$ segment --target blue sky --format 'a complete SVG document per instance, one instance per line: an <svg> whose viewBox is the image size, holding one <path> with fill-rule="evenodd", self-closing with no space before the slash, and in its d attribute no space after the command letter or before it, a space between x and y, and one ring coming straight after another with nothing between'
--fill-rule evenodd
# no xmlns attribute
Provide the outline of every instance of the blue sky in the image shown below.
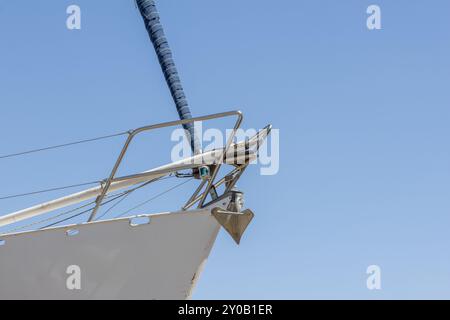
<svg viewBox="0 0 450 320"><path fill-rule="evenodd" d="M450 298L449 209L450 154L449 143L450 97L448 86L450 79L450 4L446 1L364 1L237 0L221 1L192 0L188 1L159 0L159 8L193 114L200 115L241 108L245 115L244 127L260 128L269 123L280 130L280 172L273 176L261 176L257 167L251 167L238 185L246 194L246 204L257 214L239 248L224 234L220 234L194 295L196 299L286 298L290 299L311 298ZM176 113L139 14L132 1L2 1L0 5L0 104L1 108L0 133L3 137L0 155L121 131L143 125L176 119ZM0 160L0 196L105 178L111 168L122 142L121 138L56 152ZM146 169L170 161L170 131L165 131L138 141L121 173ZM186 185L178 192L145 208L149 212L178 209L194 185ZM2 201L1 214L63 194L56 193L31 198ZM70 31L65 27L66 9L69 4L78 4L82 11L82 30ZM366 268L374 263L382 269L382 291L369 291L366 287ZM382 14L382 30L369 31L366 26L366 8L371 4L380 5ZM128 206L161 191L156 187L129 201Z"/></svg>

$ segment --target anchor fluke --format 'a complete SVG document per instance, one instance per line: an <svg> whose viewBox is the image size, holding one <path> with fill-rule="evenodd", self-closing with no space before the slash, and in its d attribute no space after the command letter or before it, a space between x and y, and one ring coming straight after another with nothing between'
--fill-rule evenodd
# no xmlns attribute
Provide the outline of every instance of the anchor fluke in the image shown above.
<svg viewBox="0 0 450 320"><path fill-rule="evenodd" d="M212 210L212 214L223 228L228 232L235 242L239 245L241 238L254 216L254 213L249 209L247 209L242 212L237 212L227 211L220 208L215 208Z"/></svg>

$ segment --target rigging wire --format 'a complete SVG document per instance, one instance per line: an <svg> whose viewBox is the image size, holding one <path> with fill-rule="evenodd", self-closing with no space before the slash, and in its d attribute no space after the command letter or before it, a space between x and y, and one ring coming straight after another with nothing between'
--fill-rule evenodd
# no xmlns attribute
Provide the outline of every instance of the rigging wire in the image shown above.
<svg viewBox="0 0 450 320"><path fill-rule="evenodd" d="M92 211L94 207L92 207L90 208L85 210L81 212L66 218L61 220L47 225L40 228L38 229L40 230L48 228L54 226L58 224L66 221L79 216L81 215Z"/></svg>
<svg viewBox="0 0 450 320"><path fill-rule="evenodd" d="M172 173L168 176L151 180L144 183L132 189L125 191L126 194L117 202L110 207L102 214L96 219L97 221L104 217L107 214L114 208L127 198L131 193L146 186L151 183L158 181L160 181L175 177Z"/></svg>
<svg viewBox="0 0 450 320"><path fill-rule="evenodd" d="M171 175L164 177L148 181L138 186L122 192L106 196L107 200L109 198L111 199L101 204L101 206L105 205L114 201L120 198L120 200L113 205L104 213L96 220L98 220L104 216L120 203L124 200L133 192L144 187L152 182L164 180L175 177L172 173ZM81 209L85 208L96 203L94 200L88 203L73 209L68 210L51 217L28 224L8 231L5 233L10 233L22 230L39 224L51 221L77 211ZM60 223L71 219L81 215L92 210L95 207L92 207L81 212L59 221L45 226L38 229L43 229Z"/></svg>
<svg viewBox="0 0 450 320"><path fill-rule="evenodd" d="M12 233L18 231L46 222L53 220L57 218L68 214L91 205L95 203L95 200L84 205L78 207L61 213L55 216L42 220L31 223L14 229L8 230L9 231L2 233L5 234Z"/></svg>
<svg viewBox="0 0 450 320"><path fill-rule="evenodd" d="M84 186L92 185L101 183L101 181L91 181L93 182L89 182L71 185L61 187L57 187L48 189L40 190L26 193L4 196L0 197L0 200L4 200L14 198L22 197L39 194L62 190L79 187Z"/></svg>
<svg viewBox="0 0 450 320"><path fill-rule="evenodd" d="M92 142L111 138L129 134L129 131L126 131L113 134L86 139L71 142L63 144L57 145L36 149L29 150L21 152L10 154L0 156L0 160L3 159L15 157L49 150L71 146L79 144ZM58 187L30 192L26 193L4 196L0 197L0 200L4 200L14 198L44 193L61 190L101 183L100 181L94 181L60 187Z"/></svg>
<svg viewBox="0 0 450 320"><path fill-rule="evenodd" d="M11 154L3 155L0 156L0 159L4 159L9 158L16 157L29 154L55 149L86 143L102 140L109 139L111 138L129 134L129 131L124 131L126 132L121 132L109 135L101 136L93 138L75 141L63 144L46 147L35 149L19 152Z"/></svg>
<svg viewBox="0 0 450 320"><path fill-rule="evenodd" d="M176 189L189 182L193 180L195 178L191 178L178 184L160 193L141 203L126 211L125 212L114 217L114 219L121 217L138 208L160 197L175 189Z"/></svg>
<svg viewBox="0 0 450 320"><path fill-rule="evenodd" d="M55 219L66 215L70 213L72 213L78 210L86 207L90 205L95 204L95 201L90 201L92 202L87 203L76 208L71 209L67 211L65 211L54 216L41 220L22 226L10 230L6 232L3 232L3 234L16 232L27 228L36 225L46 222L51 221ZM125 193L123 192L115 194L111 195L108 195L107 198L115 197L113 200ZM110 201L103 203L106 204L110 202ZM92 208L91 208L87 210L92 210Z"/></svg>
<svg viewBox="0 0 450 320"><path fill-rule="evenodd" d="M125 195L118 201L107 209L104 213L99 216L96 220L97 221L104 217L106 215L113 209L128 197L131 193L132 192L130 192Z"/></svg>
<svg viewBox="0 0 450 320"><path fill-rule="evenodd" d="M147 185L153 181L149 181L139 186L129 190L123 192L116 197L105 202L100 205L101 206L105 205L118 199L122 197L122 199L118 201L120 202L126 197L134 191L139 189ZM53 226L79 216L88 212L95 208L93 207L76 214L59 221L53 223L40 228L40 230ZM175 189L188 182L193 179L189 179L191 180L186 181L175 186L158 195L153 198L156 198L174 189ZM154 181L161 180L163 179L159 178L158 179L154 179ZM151 199L144 202L147 203L154 199ZM165 177L165 179L173 177L171 176L167 176L169 177ZM135 207L135 208L140 206L144 204L144 203ZM116 217L115 218L122 216L120 215ZM102 217L106 214L104 214L100 217ZM107 210L112 209L111 207Z"/></svg>
<svg viewBox="0 0 450 320"><path fill-rule="evenodd" d="M48 228L54 226L58 224L69 220L91 211L93 210L95 206L81 212L66 218L58 221L51 224L46 225L40 228L40 230ZM117 196L101 204L100 206L102 206L114 201L121 197L122 197L127 193L123 192Z"/></svg>

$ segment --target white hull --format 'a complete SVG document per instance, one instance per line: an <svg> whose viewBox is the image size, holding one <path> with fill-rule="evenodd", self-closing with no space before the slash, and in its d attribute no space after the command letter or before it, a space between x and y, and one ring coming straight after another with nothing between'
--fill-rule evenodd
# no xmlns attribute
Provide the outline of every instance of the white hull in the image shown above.
<svg viewBox="0 0 450 320"><path fill-rule="evenodd" d="M220 226L209 209L150 215L150 223L132 227L129 218L89 223L5 236L0 236L0 240L4 240L4 244L0 246L0 299L183 299L190 298L192 290L217 236ZM69 266L80 266L80 289L73 289L73 277L78 275ZM80 233L70 236L66 232L72 228Z"/></svg>

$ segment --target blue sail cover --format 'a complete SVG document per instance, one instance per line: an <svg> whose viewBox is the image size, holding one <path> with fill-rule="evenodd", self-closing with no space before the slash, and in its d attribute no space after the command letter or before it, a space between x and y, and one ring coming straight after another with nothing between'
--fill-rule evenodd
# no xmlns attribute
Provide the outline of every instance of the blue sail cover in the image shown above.
<svg viewBox="0 0 450 320"><path fill-rule="evenodd" d="M176 106L180 119L190 119L192 116L188 104L172 54L162 26L160 22L160 18L154 0L136 0L137 6L143 18L147 30L156 52L160 64L165 78ZM194 153L199 153L201 149L201 145L195 132L194 123L189 123L182 126L187 131L191 146Z"/></svg>

